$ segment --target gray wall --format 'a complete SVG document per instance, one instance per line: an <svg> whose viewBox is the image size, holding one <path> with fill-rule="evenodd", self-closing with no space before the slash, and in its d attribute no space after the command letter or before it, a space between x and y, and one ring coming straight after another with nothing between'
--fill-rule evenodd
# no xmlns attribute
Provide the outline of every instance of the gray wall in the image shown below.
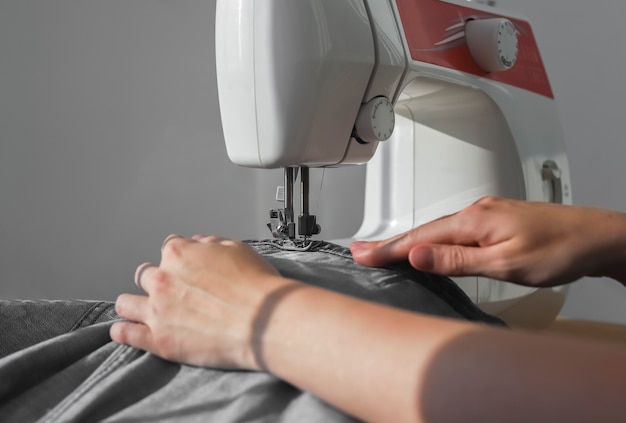
<svg viewBox="0 0 626 423"><path fill-rule="evenodd" d="M199 0L0 0L0 298L71 298L114 299L117 294L131 289L134 268L143 261L158 261L159 244L168 233L216 233L235 238L266 238L266 209L274 205L274 188L281 183L281 172L243 169L230 164L226 158L219 119L214 66L214 1ZM620 0L595 3L578 0L499 0L501 7L527 15L534 27L559 104L572 167L575 202L626 210L624 193L626 147L621 137L626 86L620 79L626 60L620 21L626 14L626 3ZM326 170L321 194L312 200L328 239L349 236L358 228L362 214L363 168ZM563 314L598 320L626 322L626 292L621 286L605 280L586 280L573 285Z"/></svg>
<svg viewBox="0 0 626 423"><path fill-rule="evenodd" d="M277 204L274 199L276 185L282 183L282 172L242 169L228 162L221 131L214 65L214 1L196 0L175 1L169 0L0 0L0 298L93 298L113 299L120 293L133 288L132 279L135 267L143 261L158 261L160 244L167 234L215 233L238 239L267 237L267 210ZM312 201L312 209L319 212L325 234L342 237L355 232L361 220L363 168L325 173L323 190L332 192ZM356 217L342 223L330 217L346 209ZM332 196L357 199L340 205L330 200Z"/></svg>

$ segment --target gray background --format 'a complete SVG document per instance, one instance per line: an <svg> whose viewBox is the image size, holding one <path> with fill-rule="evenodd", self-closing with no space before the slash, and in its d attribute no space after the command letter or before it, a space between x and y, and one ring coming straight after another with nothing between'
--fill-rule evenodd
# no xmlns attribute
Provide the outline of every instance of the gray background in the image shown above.
<svg viewBox="0 0 626 423"><path fill-rule="evenodd" d="M120 292L135 291L131 278L138 263L159 260L159 245L167 234L216 233L238 239L267 237L266 210L273 205L274 187L282 182L280 172L238 168L227 161L221 132L214 66L214 0L0 0L0 298L71 298L114 299ZM558 103L572 169L574 201L583 204L626 210L624 191L626 146L622 138L626 87L622 80L626 62L622 23L626 15L626 3L621 0L588 1L576 0L498 0L500 8L527 16L533 25ZM326 171L320 195L316 176L313 210L319 215L326 240L348 236L357 230L362 216L363 167ZM626 323L626 292L621 285L603 279L586 279L573 285L562 314L582 318Z"/></svg>

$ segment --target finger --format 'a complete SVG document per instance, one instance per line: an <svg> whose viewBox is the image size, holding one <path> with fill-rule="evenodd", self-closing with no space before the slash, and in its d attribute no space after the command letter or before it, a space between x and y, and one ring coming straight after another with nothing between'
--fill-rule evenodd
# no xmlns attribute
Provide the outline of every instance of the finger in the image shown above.
<svg viewBox="0 0 626 423"><path fill-rule="evenodd" d="M176 234L169 234L165 239L162 244L161 249L162 251L166 246L167 244L173 240L178 239L184 239L184 237L180 235Z"/></svg>
<svg viewBox="0 0 626 423"><path fill-rule="evenodd" d="M408 231L384 240L374 241L355 241L350 244L350 250L355 261L363 265L374 267L380 267L395 261L406 259L406 252L403 258L400 251L393 251L393 246L403 241L400 241L408 236Z"/></svg>
<svg viewBox="0 0 626 423"><path fill-rule="evenodd" d="M148 301L148 297L129 294L121 294L117 299L115 303L115 310L119 317L135 322L145 322L147 317Z"/></svg>
<svg viewBox="0 0 626 423"><path fill-rule="evenodd" d="M137 323L126 321L120 321L113 323L109 331L111 339L116 342L129 345L144 350L149 350L151 343L152 336L149 327L141 323Z"/></svg>
<svg viewBox="0 0 626 423"><path fill-rule="evenodd" d="M203 243L220 243L226 240L225 239L225 238L215 235L207 235L209 236L204 236L198 239L197 241Z"/></svg>
<svg viewBox="0 0 626 423"><path fill-rule="evenodd" d="M142 272L141 277L138 281L138 285L151 297L165 297L169 296L174 292L173 288L175 284L175 280L168 271L165 270L160 267L153 266L149 266Z"/></svg>
<svg viewBox="0 0 626 423"><path fill-rule="evenodd" d="M145 290L143 287L141 282L143 278L145 272L152 269L158 267L154 264L149 262L146 262L137 267L134 277L134 281L136 285L140 288Z"/></svg>
<svg viewBox="0 0 626 423"><path fill-rule="evenodd" d="M397 261L406 260L411 249L420 244L456 244L470 246L477 245L476 225L472 224L466 217L457 213L443 217L386 240L369 243L356 242L351 245L351 249L354 259L361 264L374 267L380 267Z"/></svg>
<svg viewBox="0 0 626 423"><path fill-rule="evenodd" d="M183 253L189 245L195 244L197 241L174 234L167 237L163 243L161 250L161 266L165 263L171 264L176 263L183 257Z"/></svg>
<svg viewBox="0 0 626 423"><path fill-rule="evenodd" d="M413 239L418 228L412 230L385 240L368 242L359 241L351 244L350 247L354 260L360 264L372 267L381 267L399 261L406 260L411 247L415 246L414 245Z"/></svg>
<svg viewBox="0 0 626 423"><path fill-rule="evenodd" d="M408 256L409 262L414 268L427 272L451 276L488 276L490 266L492 259L490 253L489 248L471 247L458 245L421 245L411 249Z"/></svg>

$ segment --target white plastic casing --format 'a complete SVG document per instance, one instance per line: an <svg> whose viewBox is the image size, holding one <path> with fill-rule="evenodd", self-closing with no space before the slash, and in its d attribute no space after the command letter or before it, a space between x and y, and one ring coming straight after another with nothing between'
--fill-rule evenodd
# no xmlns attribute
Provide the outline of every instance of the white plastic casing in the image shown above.
<svg viewBox="0 0 626 423"><path fill-rule="evenodd" d="M399 85L407 65L407 60L402 39L391 2L387 0L365 0L365 4L369 13L376 52L376 63L372 73L367 92L363 100L364 104L376 97L383 96L395 102L398 92Z"/></svg>
<svg viewBox="0 0 626 423"><path fill-rule="evenodd" d="M354 155L353 162L364 162L371 159L377 145L360 145L350 138L360 105L365 95L375 63L375 50L370 22L363 0L327 0L309 1L275 0L252 1L248 0L218 0L216 12L216 61L219 100L228 156L234 163L244 166L263 168L294 166L327 166L350 160L346 155ZM350 143L357 145L348 150Z"/></svg>

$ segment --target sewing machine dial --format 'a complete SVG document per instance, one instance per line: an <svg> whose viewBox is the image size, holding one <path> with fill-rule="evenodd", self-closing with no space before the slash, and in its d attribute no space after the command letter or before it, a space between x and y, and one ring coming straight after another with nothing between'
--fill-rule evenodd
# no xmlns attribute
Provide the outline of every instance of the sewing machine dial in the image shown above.
<svg viewBox="0 0 626 423"><path fill-rule="evenodd" d="M465 29L467 45L473 58L481 69L487 72L493 72L504 71L512 68L516 61L518 53L518 32L514 25L510 20L502 18L494 18L492 19L476 19L468 21Z"/></svg>
<svg viewBox="0 0 626 423"><path fill-rule="evenodd" d="M395 115L392 103L385 97L379 96L362 105L359 111L355 125L355 132L358 139L363 142L367 142L384 141L391 137L395 126Z"/></svg>

